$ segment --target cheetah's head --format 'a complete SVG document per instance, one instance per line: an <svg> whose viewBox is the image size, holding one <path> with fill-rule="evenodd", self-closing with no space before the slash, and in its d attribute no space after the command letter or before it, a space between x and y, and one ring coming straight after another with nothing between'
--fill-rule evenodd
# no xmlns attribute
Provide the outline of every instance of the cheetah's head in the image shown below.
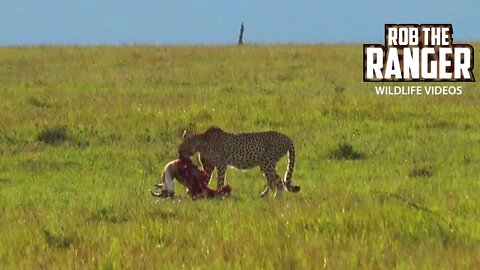
<svg viewBox="0 0 480 270"><path fill-rule="evenodd" d="M186 132L188 131L184 131L182 138L182 141L178 147L178 152L181 157L189 158L189 157L198 152L199 152L201 146L203 142L203 138L202 134L190 134Z"/></svg>

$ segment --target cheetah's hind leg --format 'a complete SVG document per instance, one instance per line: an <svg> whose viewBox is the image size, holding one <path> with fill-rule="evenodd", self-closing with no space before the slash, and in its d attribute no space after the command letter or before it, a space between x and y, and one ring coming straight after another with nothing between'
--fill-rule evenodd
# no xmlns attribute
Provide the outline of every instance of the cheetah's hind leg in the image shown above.
<svg viewBox="0 0 480 270"><path fill-rule="evenodd" d="M274 196L275 198L280 197L282 197L282 195L285 190L285 186L283 181L279 175L275 172L274 177L275 175L275 183L276 191Z"/></svg>
<svg viewBox="0 0 480 270"><path fill-rule="evenodd" d="M266 197L269 193L270 189L275 189L276 185L276 181L275 177L276 173L275 170L275 166L270 163L266 162L260 166L260 168L266 180L266 184L264 189L260 195L262 197Z"/></svg>

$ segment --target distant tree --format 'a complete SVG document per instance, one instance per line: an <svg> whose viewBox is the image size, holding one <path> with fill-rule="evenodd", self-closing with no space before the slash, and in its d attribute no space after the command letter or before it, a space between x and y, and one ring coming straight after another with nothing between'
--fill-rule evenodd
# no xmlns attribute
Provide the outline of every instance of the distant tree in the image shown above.
<svg viewBox="0 0 480 270"><path fill-rule="evenodd" d="M238 45L242 45L243 44L243 40L244 26L243 22L242 22L240 30L239 40L238 41Z"/></svg>

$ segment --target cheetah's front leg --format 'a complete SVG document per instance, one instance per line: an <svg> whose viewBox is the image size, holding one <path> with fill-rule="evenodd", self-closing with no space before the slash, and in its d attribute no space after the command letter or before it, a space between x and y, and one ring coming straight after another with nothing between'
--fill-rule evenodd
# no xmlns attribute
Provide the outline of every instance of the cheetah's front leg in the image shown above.
<svg viewBox="0 0 480 270"><path fill-rule="evenodd" d="M260 165L260 169L265 177L266 183L264 190L261 192L260 196L263 197L267 196L269 194L270 188L271 190L274 186L274 181L272 173L273 168L274 169L271 164L267 162L265 162Z"/></svg>
<svg viewBox="0 0 480 270"><path fill-rule="evenodd" d="M225 183L226 173L227 165L225 164L221 164L223 165L217 166L217 189L221 189L224 185Z"/></svg>
<svg viewBox="0 0 480 270"><path fill-rule="evenodd" d="M207 173L210 177L211 178L212 173L215 167L212 162L203 156L201 155L199 155L199 160L203 170ZM212 179L209 179L209 183L210 181Z"/></svg>

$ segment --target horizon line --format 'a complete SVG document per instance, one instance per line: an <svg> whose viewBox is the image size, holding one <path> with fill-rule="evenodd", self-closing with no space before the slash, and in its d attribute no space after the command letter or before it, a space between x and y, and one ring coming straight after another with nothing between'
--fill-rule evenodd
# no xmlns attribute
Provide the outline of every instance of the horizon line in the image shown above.
<svg viewBox="0 0 480 270"><path fill-rule="evenodd" d="M307 46L330 45L352 45L375 44L383 44L383 40L379 42L364 41L354 42L278 42L245 42L240 45L237 43L152 43L144 42L134 43L136 42L128 43L46 43L18 44L0 44L0 48L12 48L19 47L17 48L40 47L133 47L137 46L163 47L207 47L246 46L269 46L296 45L300 46L304 45ZM455 40L454 44L460 44L471 43L473 44L480 43L480 38L475 40Z"/></svg>

